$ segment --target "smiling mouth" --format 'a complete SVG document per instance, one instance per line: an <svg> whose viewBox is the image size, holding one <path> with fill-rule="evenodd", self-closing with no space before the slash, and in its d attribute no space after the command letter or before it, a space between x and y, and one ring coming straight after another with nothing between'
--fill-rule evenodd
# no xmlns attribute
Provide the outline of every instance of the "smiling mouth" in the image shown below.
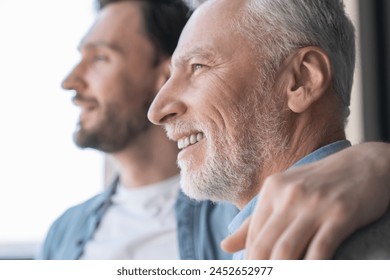
<svg viewBox="0 0 390 280"><path fill-rule="evenodd" d="M201 132L193 134L192 134L186 137L184 137L178 140L178 148L180 149L184 149L190 146L195 144L200 141L204 138L204 134Z"/></svg>

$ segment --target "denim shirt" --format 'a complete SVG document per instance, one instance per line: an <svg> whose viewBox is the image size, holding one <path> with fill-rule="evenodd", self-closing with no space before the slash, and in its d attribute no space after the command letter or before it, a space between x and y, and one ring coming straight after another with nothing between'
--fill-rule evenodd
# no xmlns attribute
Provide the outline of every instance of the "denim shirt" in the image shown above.
<svg viewBox="0 0 390 280"><path fill-rule="evenodd" d="M309 154L295 163L289 168L300 166L314 162L324 158L330 155L338 152L346 148L351 146L350 142L346 140L342 140L330 144L320 148ZM229 233L231 234L238 230L242 224L253 212L257 202L259 196L255 196L237 215L229 225ZM233 256L233 260L244 259L245 257L245 250L237 251Z"/></svg>
<svg viewBox="0 0 390 280"><path fill-rule="evenodd" d="M229 204L216 204L209 201L196 202L180 192L175 207L177 220L178 240L179 250L181 259L197 259L201 260L214 259L230 259L233 257L221 250L219 244L227 234L227 227L233 217L238 213L238 209L234 206ZM111 204L111 198L115 191L119 181L117 178L108 189L108 190L96 196L81 204L69 209L59 218L54 222L49 231L37 259L52 259L75 260L80 258L88 241L91 240L103 216Z"/></svg>

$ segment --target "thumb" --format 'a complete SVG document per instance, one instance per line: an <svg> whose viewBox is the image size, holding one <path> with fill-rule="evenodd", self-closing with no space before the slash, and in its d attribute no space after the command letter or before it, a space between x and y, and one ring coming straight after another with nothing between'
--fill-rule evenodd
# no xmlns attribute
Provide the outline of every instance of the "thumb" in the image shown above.
<svg viewBox="0 0 390 280"><path fill-rule="evenodd" d="M220 245L223 250L229 253L234 253L243 249L245 249L245 245L249 227L251 217L250 217L245 220L245 221L237 231L223 240Z"/></svg>

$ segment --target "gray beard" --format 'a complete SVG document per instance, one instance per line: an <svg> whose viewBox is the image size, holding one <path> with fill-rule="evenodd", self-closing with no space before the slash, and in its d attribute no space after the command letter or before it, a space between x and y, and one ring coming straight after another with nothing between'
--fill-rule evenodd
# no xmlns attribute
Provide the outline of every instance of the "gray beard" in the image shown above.
<svg viewBox="0 0 390 280"><path fill-rule="evenodd" d="M236 112L232 112L232 116L237 133L236 139L228 141L221 135L217 135L206 128L200 128L211 138L204 141L215 141L207 146L205 163L200 168L194 168L194 162L190 159L185 162L178 162L181 172L181 185L184 191L188 196L197 200L227 201L236 204L244 199L252 199L255 190L259 189L259 180L262 169L288 146L288 138L285 129L285 115L280 101L274 100L269 102L265 109L258 100L260 94L256 92L252 99L245 102Z"/></svg>
<svg viewBox="0 0 390 280"><path fill-rule="evenodd" d="M205 164L200 168L196 169L192 168L193 163L191 161L183 163L179 161L179 166L181 170L181 185L184 192L190 197L197 200L228 201L234 203L247 196L256 181L256 172L260 166L261 159L257 157L258 163L249 163L248 157L239 155L231 150L227 153L211 152L207 151L207 158Z"/></svg>

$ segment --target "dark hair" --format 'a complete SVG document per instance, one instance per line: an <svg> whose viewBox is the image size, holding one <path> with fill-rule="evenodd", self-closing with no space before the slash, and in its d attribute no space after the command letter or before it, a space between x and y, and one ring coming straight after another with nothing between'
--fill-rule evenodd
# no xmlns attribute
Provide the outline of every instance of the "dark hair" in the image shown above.
<svg viewBox="0 0 390 280"><path fill-rule="evenodd" d="M158 57L162 55L167 56L171 56L175 49L181 32L191 13L187 5L181 0L98 0L98 9L101 10L109 4L126 1L137 1L142 4L142 12L144 21L144 25L146 34L154 45Z"/></svg>

